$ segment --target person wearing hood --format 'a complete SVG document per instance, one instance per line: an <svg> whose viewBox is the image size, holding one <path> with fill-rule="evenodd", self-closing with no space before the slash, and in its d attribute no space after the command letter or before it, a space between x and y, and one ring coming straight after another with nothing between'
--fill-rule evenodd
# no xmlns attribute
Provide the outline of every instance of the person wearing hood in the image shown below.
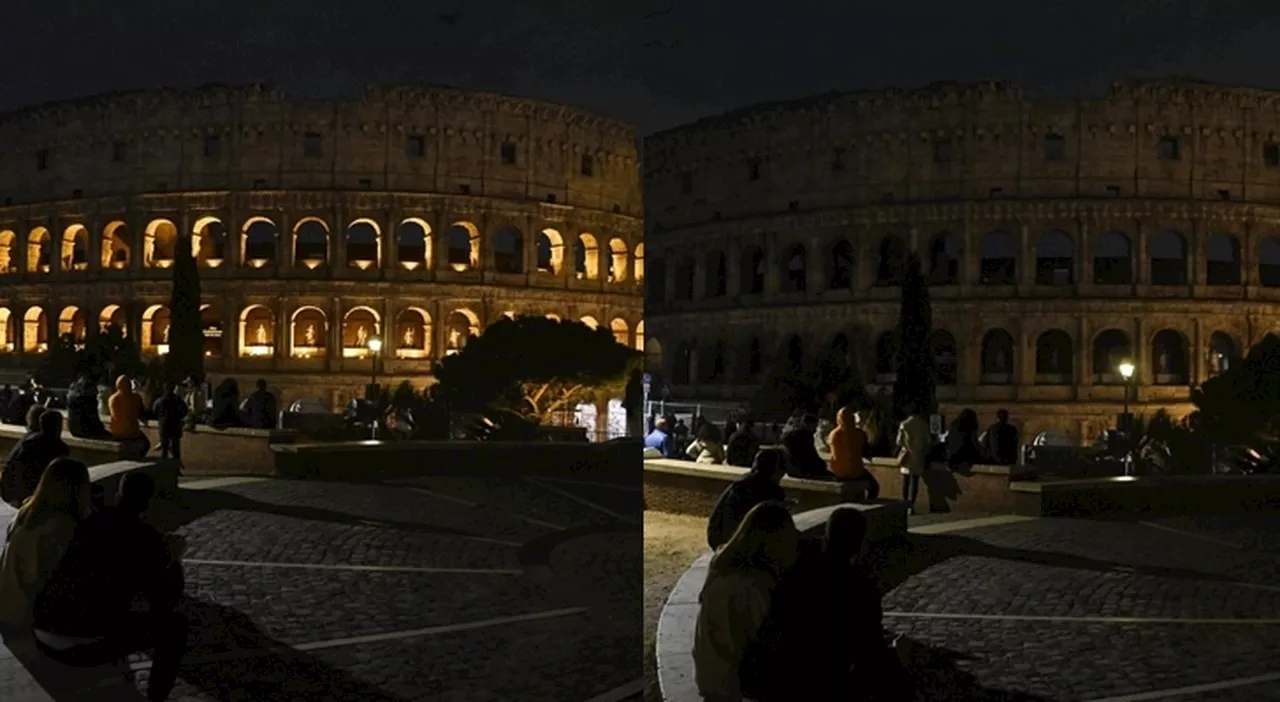
<svg viewBox="0 0 1280 702"><path fill-rule="evenodd" d="M828 436L827 442L831 449L831 456L828 467L831 473L839 480L846 481L852 486L865 487L867 501L874 501L879 497L880 485L874 476L868 471L863 458L868 436L860 427L860 418L852 406L844 406L837 414L836 426Z"/></svg>
<svg viewBox="0 0 1280 702"><path fill-rule="evenodd" d="M950 427L944 442L947 463L952 470L967 470L972 464L982 462L982 451L979 439L979 422L975 411L971 409L964 409Z"/></svg>
<svg viewBox="0 0 1280 702"><path fill-rule="evenodd" d="M815 438L819 420L814 414L806 414L800 426L784 431L781 441L791 460L788 473L799 478L813 478L827 475L827 462L818 454Z"/></svg>
<svg viewBox="0 0 1280 702"><path fill-rule="evenodd" d="M14 506L20 506L26 498L34 493L46 469L55 459L70 456L70 449L61 437L63 425L62 416L58 411L41 409L35 420L38 424L38 429L24 437L12 449L0 470L0 499Z"/></svg>
<svg viewBox="0 0 1280 702"><path fill-rule="evenodd" d="M245 425L239 411L240 400L237 380L233 378L225 378L214 390L212 401L212 407L209 413L208 424L214 428L237 427Z"/></svg>
<svg viewBox="0 0 1280 702"><path fill-rule="evenodd" d="M708 520L707 538L710 548L716 549L728 542L746 515L756 506L765 502L785 502L785 494L780 484L785 472L786 457L778 449L764 449L757 453L749 472L728 486L717 501Z"/></svg>
<svg viewBox="0 0 1280 702"><path fill-rule="evenodd" d="M140 458L145 457L150 448L150 442L141 429L140 420L144 408L141 397L134 391L130 378L122 374L116 380L116 391L109 399L108 403L110 416L108 429L114 439L121 442L121 456Z"/></svg>
<svg viewBox="0 0 1280 702"><path fill-rule="evenodd" d="M100 439L110 436L99 414L98 386L88 376L81 376L71 387L67 396L67 427L72 436L80 438Z"/></svg>

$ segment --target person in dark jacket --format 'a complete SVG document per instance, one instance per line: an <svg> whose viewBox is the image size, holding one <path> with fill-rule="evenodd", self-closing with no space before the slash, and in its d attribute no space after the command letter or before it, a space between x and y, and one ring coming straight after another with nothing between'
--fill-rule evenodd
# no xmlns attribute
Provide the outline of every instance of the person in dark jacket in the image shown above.
<svg viewBox="0 0 1280 702"><path fill-rule="evenodd" d="M795 477L806 478L822 477L828 477L827 462L816 452L815 435L818 425L817 415L806 414L798 425L783 434L781 441L790 459L787 473Z"/></svg>
<svg viewBox="0 0 1280 702"><path fill-rule="evenodd" d="M275 396L268 391L266 379L258 379L255 384L255 391L246 398L240 409L244 417L245 425L252 428L271 429L276 427L277 419L277 404Z"/></svg>
<svg viewBox="0 0 1280 702"><path fill-rule="evenodd" d="M11 396L9 401L5 408L3 423L20 426L25 424L28 412L32 406L37 405L33 391L29 388L19 387Z"/></svg>
<svg viewBox="0 0 1280 702"><path fill-rule="evenodd" d="M173 384L166 384L164 393L154 403L153 410L157 418L159 445L162 458L181 460L181 442L185 419L188 413L188 407L182 398L177 395L176 388Z"/></svg>
<svg viewBox="0 0 1280 702"><path fill-rule="evenodd" d="M103 423L99 414L99 406L97 384L87 376L80 376L69 389L67 396L67 427L72 436L80 438L97 439L109 438L110 434Z"/></svg>
<svg viewBox="0 0 1280 702"><path fill-rule="evenodd" d="M239 412L240 402L238 384L234 378L225 378L214 391L211 409L209 415L209 425L215 428L236 427L245 425Z"/></svg>
<svg viewBox="0 0 1280 702"><path fill-rule="evenodd" d="M949 429L945 441L946 459L951 469L967 469L971 464L982 462L982 452L978 436L980 428L975 410L965 409L957 417Z"/></svg>
<svg viewBox="0 0 1280 702"><path fill-rule="evenodd" d="M756 453L759 449L760 440L754 431L754 423L750 420L745 420L738 430L731 434L726 447L726 463L731 466L744 467L750 467L754 460Z"/></svg>
<svg viewBox="0 0 1280 702"><path fill-rule="evenodd" d="M983 455L985 459L997 465L1013 465L1017 463L1017 457L1020 440L1018 428L1009 423L1009 412L1005 409L999 409L997 413L997 421L988 428L982 442Z"/></svg>
<svg viewBox="0 0 1280 702"><path fill-rule="evenodd" d="M53 460L70 455L70 450L61 437L63 422L61 412L42 409L39 415L39 431L29 433L14 446L0 470L0 499L16 507L32 494L45 470Z"/></svg>
<svg viewBox="0 0 1280 702"><path fill-rule="evenodd" d="M38 647L50 657L66 665L87 667L105 664L139 650L154 649L147 696L153 702L165 701L175 684L180 660L185 652L188 621L175 609L183 594L184 580L181 561L186 545L182 537L164 537L141 519L156 491L153 478L138 471L128 473L120 483L118 505L101 509L79 524L67 552L35 601L33 633ZM145 599L149 608L144 612L134 611L132 604L139 595Z"/></svg>
<svg viewBox="0 0 1280 702"><path fill-rule="evenodd" d="M772 501L785 502L785 493L779 484L785 472L785 456L777 449L765 449L756 454L751 470L726 488L717 501L709 518L707 529L708 544L714 550L728 542L748 512L760 503Z"/></svg>

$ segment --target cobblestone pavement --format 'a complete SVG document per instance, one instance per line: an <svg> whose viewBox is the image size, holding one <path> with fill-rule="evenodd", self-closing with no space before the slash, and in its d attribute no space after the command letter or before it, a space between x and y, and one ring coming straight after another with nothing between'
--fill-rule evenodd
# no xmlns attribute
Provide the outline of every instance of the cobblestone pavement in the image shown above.
<svg viewBox="0 0 1280 702"><path fill-rule="evenodd" d="M158 525L188 537L186 614L195 623L174 700L189 702L245 700L425 701L544 700L584 702L642 679L640 491L605 483L444 477L387 485L268 480L185 482L178 506L153 516ZM132 673L144 684L150 667L146 656L131 658ZM531 543L538 555L534 568L521 559Z"/></svg>
<svg viewBox="0 0 1280 702"><path fill-rule="evenodd" d="M927 661L914 667L933 678L940 699L1144 700L1148 699L1245 700L1280 699L1280 676L1275 676L1280 644L1280 517L1252 515L1165 519L1146 522L1042 519L935 535L910 535L906 547L890 550L875 558L884 576L886 628L907 638Z"/></svg>

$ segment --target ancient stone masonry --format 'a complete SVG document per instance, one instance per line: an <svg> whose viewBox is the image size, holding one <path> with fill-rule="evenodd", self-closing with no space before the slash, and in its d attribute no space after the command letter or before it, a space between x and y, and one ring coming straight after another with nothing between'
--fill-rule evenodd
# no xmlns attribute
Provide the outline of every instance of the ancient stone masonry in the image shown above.
<svg viewBox="0 0 1280 702"><path fill-rule="evenodd" d="M434 87L371 87L361 102L289 102L275 88L210 86L192 91L122 93L24 109L0 117L0 225L0 368L31 368L57 334L82 340L115 322L152 355L166 351L170 278L176 238L192 236L203 283L207 368L212 376L265 377L286 401L306 397L337 404L357 393L375 368L383 379L426 382L431 364L504 315L539 314L607 326L624 344L641 345L644 254L638 162L633 128L556 104ZM384 341L376 362L367 342L376 335Z"/></svg>
<svg viewBox="0 0 1280 702"><path fill-rule="evenodd" d="M1124 358L1138 367L1130 398L1139 411L1188 412L1190 390L1270 331L1280 332L1280 93L1174 80L1117 82L1105 97L1064 103L1031 102L1012 84L938 84L920 89L830 95L739 110L652 136L645 143L645 192L650 245L647 352L677 398L742 400L774 362L788 354L810 365L833 351L850 354L872 388L891 386L898 285L907 252L919 252L932 287L941 398L948 416L971 406L986 418L1005 406L1032 432L1052 428L1085 440L1114 423L1126 390L1115 366Z"/></svg>

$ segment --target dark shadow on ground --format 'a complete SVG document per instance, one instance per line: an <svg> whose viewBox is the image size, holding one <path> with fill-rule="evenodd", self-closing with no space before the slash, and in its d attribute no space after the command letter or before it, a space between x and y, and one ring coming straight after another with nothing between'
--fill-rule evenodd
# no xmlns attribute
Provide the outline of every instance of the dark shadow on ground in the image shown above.
<svg viewBox="0 0 1280 702"><path fill-rule="evenodd" d="M287 700L373 702L401 702L400 698L394 697L344 671L336 669L306 653L298 651L266 635L243 613L210 601L187 598L178 608L189 618L191 626L188 642L188 652L179 673L179 687L170 698L176 698L184 685L198 688L203 694L220 701L245 700Z"/></svg>
<svg viewBox="0 0 1280 702"><path fill-rule="evenodd" d="M915 700L933 702L951 701L982 702L1051 702L1052 698L1024 692L999 690L982 686L974 675L963 669L958 663L976 657L948 649L934 646L901 636L898 641L899 655L916 691Z"/></svg>
<svg viewBox="0 0 1280 702"><path fill-rule="evenodd" d="M122 669L109 665L92 668L72 668L53 661L39 652L30 638L16 639L6 634L3 644L44 692L55 702L145 702L146 699L130 680L126 678Z"/></svg>

